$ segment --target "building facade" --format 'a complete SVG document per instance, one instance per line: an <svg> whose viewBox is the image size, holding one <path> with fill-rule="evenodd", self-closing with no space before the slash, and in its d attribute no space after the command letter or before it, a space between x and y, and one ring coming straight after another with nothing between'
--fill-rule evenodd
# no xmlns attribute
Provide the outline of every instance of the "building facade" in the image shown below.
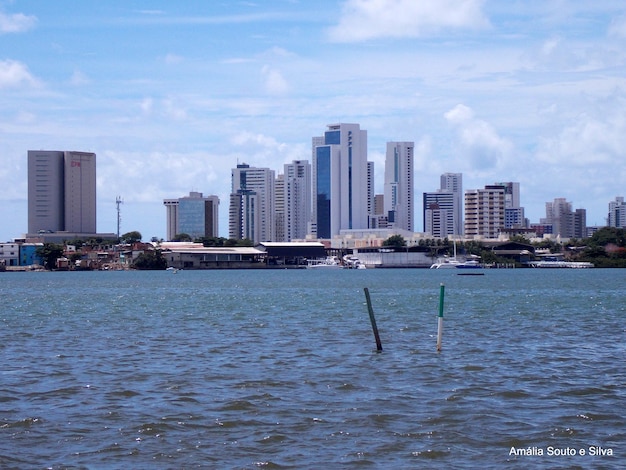
<svg viewBox="0 0 626 470"><path fill-rule="evenodd" d="M552 234L565 238L569 238L574 237L575 229L574 213L572 209L572 204L564 198L556 198L551 202L546 202L546 217L541 219L540 218L540 223L546 225L552 225Z"/></svg>
<svg viewBox="0 0 626 470"><path fill-rule="evenodd" d="M295 160L290 163L284 165L284 218L285 234L284 241L290 241L298 239L304 239L307 235L312 215L312 172L311 163L306 160Z"/></svg>
<svg viewBox="0 0 626 470"><path fill-rule="evenodd" d="M276 176L275 185L274 201L275 215L274 217L275 225L274 233L276 242L282 242L286 241L286 206L285 201L286 197L285 190L285 174L280 174Z"/></svg>
<svg viewBox="0 0 626 470"><path fill-rule="evenodd" d="M265 241L274 241L276 224L275 219L275 171L268 168L255 168L245 164L238 164L236 168L232 169L232 180L231 201L236 207L229 209L229 216L233 215L237 219L231 222L229 218L229 233L231 225L234 230L234 234L242 233L241 229L245 226L249 226L246 232L250 235L255 234L251 240L257 243ZM244 220L254 224L254 230L248 223Z"/></svg>
<svg viewBox="0 0 626 470"><path fill-rule="evenodd" d="M607 219L607 225L611 227L626 228L626 204L624 201L624 197L616 197L614 201L609 202L609 211Z"/></svg>
<svg viewBox="0 0 626 470"><path fill-rule="evenodd" d="M324 136L313 139L314 148L313 173L314 178L313 191L314 220L312 226L315 231L314 235L318 238L328 239L339 234L342 229L367 229L369 221L369 211L373 209L373 192L367 186L371 185L369 167L367 160L367 131L361 130L358 124L329 124Z"/></svg>
<svg viewBox="0 0 626 470"><path fill-rule="evenodd" d="M455 236L455 216L458 199L456 194L453 191L439 190L440 191L423 193L423 199L424 215L423 220L424 228L424 232L438 238L446 238Z"/></svg>
<svg viewBox="0 0 626 470"><path fill-rule="evenodd" d="M165 199L163 202L166 208L167 240L171 241L179 234L186 234L190 236L192 240L202 238L210 238L219 236L219 197L214 195L206 197L200 192L190 192L188 196L176 199Z"/></svg>
<svg viewBox="0 0 626 470"><path fill-rule="evenodd" d="M387 142L386 150L385 169L384 192L385 213L390 227L397 228L409 231L414 231L414 190L413 186L414 148L414 142Z"/></svg>
<svg viewBox="0 0 626 470"><path fill-rule="evenodd" d="M260 231L260 214L258 200L258 195L253 191L240 188L237 192L230 195L229 208L229 238L239 240L247 239L255 242L261 238Z"/></svg>
<svg viewBox="0 0 626 470"><path fill-rule="evenodd" d="M66 232L96 234L96 154L87 152L65 151L45 151L28 151L28 234L35 234L39 232Z"/></svg>
<svg viewBox="0 0 626 470"><path fill-rule="evenodd" d="M501 183L494 183L503 187L505 192L505 228L509 229L514 228L527 228L528 224L525 218L525 211L523 207L521 207L520 200L520 186L519 182L499 182Z"/></svg>
<svg viewBox="0 0 626 470"><path fill-rule="evenodd" d="M465 237L486 238L498 238L500 234L505 228L505 188L501 185L488 185L483 189L474 189L465 191Z"/></svg>
<svg viewBox="0 0 626 470"><path fill-rule="evenodd" d="M451 192L454 196L454 200L452 209L453 213L451 223L448 223L448 234L459 236L463 234L464 223L463 218L463 192L462 173L445 173L440 176L440 192Z"/></svg>

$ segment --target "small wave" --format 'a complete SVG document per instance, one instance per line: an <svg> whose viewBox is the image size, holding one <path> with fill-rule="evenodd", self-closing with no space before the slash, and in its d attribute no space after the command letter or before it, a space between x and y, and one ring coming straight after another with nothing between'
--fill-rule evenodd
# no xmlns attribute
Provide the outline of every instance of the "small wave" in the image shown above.
<svg viewBox="0 0 626 470"><path fill-rule="evenodd" d="M437 459L447 457L450 455L450 450L440 450L428 449L423 451L416 451L411 453L412 457L417 457L429 459Z"/></svg>
<svg viewBox="0 0 626 470"><path fill-rule="evenodd" d="M514 399L527 398L531 396L528 392L521 390L504 390L499 392L495 393L495 396L510 399Z"/></svg>
<svg viewBox="0 0 626 470"><path fill-rule="evenodd" d="M119 390L117 391L113 391L108 394L112 397L131 398L136 396L141 395L141 393L131 390Z"/></svg>
<svg viewBox="0 0 626 470"><path fill-rule="evenodd" d="M43 423L42 418L38 417L29 417L17 421L4 423L5 424L0 425L0 428L29 428L36 425Z"/></svg>
<svg viewBox="0 0 626 470"><path fill-rule="evenodd" d="M251 402L247 400L234 400L227 403L218 409L221 411L249 411L256 410L258 406Z"/></svg>

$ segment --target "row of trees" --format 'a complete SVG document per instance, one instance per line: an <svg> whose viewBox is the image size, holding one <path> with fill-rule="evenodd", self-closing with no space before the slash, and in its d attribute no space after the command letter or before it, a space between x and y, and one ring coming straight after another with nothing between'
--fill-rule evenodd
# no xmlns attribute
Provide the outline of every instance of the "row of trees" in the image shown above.
<svg viewBox="0 0 626 470"><path fill-rule="evenodd" d="M189 235L185 233L176 234L171 241L176 242L191 242L202 243L206 247L220 247L253 246L254 244L252 240L248 239L229 239L222 237L203 237L194 239Z"/></svg>
<svg viewBox="0 0 626 470"><path fill-rule="evenodd" d="M626 267L626 229L611 227L603 227L594 233L591 237L583 239L570 239L565 243L560 243L552 239L544 239L538 242L532 242L524 236L519 235L511 237L510 241L526 244L541 249L547 249L552 253L564 254L571 261L585 261L593 263L597 267ZM480 256L485 263L505 263L511 261L499 258L489 249L479 241L457 242L457 250L462 253ZM419 246L430 249L432 256L453 255L454 245L448 238L444 239L432 239L420 240ZM394 247L406 247L406 241L400 234L389 237L384 243L385 246Z"/></svg>

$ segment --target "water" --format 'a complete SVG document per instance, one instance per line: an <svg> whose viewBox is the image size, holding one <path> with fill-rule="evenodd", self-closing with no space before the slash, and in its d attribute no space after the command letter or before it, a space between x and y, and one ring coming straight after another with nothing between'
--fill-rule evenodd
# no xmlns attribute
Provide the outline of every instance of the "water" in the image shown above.
<svg viewBox="0 0 626 470"><path fill-rule="evenodd" d="M22 273L0 273L0 468L529 468L617 468L626 455L626 309L623 270L518 270L486 270L484 276L458 276L454 270L291 270L263 271ZM440 283L446 283L443 350L435 352ZM384 350L377 353L362 288L369 288ZM512 455L511 448L537 454L533 456Z"/></svg>

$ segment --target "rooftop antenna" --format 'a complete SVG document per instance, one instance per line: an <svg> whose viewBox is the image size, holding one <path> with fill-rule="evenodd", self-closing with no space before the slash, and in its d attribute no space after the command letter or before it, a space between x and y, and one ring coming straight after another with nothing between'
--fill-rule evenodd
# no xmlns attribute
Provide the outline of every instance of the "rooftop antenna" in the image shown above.
<svg viewBox="0 0 626 470"><path fill-rule="evenodd" d="M120 195L116 197L117 218L117 237L119 241L120 236L120 232L121 214L120 205L124 203Z"/></svg>

